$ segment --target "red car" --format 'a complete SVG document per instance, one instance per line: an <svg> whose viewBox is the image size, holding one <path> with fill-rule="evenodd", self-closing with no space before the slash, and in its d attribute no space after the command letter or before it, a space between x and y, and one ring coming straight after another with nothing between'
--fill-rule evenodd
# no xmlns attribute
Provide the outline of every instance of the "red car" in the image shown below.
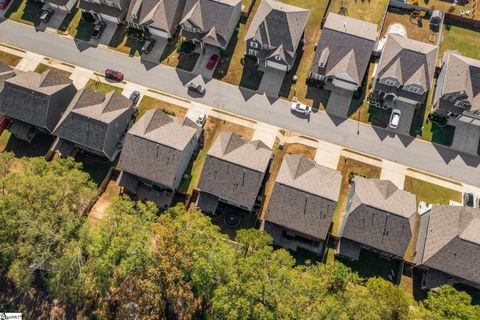
<svg viewBox="0 0 480 320"><path fill-rule="evenodd" d="M105 72L106 78L117 81L121 81L124 79L124 75L121 72L109 69L108 68Z"/></svg>
<svg viewBox="0 0 480 320"><path fill-rule="evenodd" d="M11 1L12 0L0 0L0 10L3 10L7 8Z"/></svg>
<svg viewBox="0 0 480 320"><path fill-rule="evenodd" d="M207 64L207 68L208 70L212 70L216 65L219 59L219 56L217 54L213 54L209 60Z"/></svg>

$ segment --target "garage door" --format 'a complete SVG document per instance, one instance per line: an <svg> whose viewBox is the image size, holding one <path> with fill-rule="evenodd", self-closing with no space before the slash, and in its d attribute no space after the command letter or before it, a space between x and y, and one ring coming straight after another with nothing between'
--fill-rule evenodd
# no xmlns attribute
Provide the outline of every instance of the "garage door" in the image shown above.
<svg viewBox="0 0 480 320"><path fill-rule="evenodd" d="M270 67L276 68L277 69L286 71L287 70L287 66L285 65L270 61L267 61L266 65Z"/></svg>

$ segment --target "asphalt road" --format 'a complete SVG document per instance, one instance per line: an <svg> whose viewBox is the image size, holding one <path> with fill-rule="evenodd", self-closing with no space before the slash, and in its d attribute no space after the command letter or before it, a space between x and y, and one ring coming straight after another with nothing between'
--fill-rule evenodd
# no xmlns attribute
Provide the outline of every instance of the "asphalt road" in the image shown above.
<svg viewBox="0 0 480 320"><path fill-rule="evenodd" d="M184 85L194 78L192 74L160 65L150 65L141 61L102 47L92 47L82 42L76 42L72 39L48 32L40 32L31 27L6 20L0 22L0 42L8 44L102 73L107 68L121 70L125 75L126 80L182 97L191 99L224 110L256 119L280 127L285 128L329 142L363 152L408 166L460 181L475 186L480 186L480 158L462 154L445 147L406 137L399 137L384 130L351 120L343 121L331 118L323 112L313 113L308 120L291 114L288 101L280 100L272 101L262 95L214 80L206 82L207 94L202 97L187 91ZM203 81L199 76L195 81Z"/></svg>

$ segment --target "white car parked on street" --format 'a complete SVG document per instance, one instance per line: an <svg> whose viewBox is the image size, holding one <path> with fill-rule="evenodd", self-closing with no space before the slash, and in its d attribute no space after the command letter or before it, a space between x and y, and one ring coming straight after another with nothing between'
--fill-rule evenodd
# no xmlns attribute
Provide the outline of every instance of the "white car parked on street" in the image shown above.
<svg viewBox="0 0 480 320"><path fill-rule="evenodd" d="M291 105L291 111L296 112L307 115L311 113L311 107L299 102L293 102Z"/></svg>

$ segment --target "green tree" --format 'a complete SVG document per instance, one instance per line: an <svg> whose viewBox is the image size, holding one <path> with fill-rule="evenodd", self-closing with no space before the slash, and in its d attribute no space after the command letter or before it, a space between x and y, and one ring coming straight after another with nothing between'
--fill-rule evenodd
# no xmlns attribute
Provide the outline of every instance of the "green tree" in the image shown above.
<svg viewBox="0 0 480 320"><path fill-rule="evenodd" d="M382 319L388 319L397 320L410 319L410 307L413 303L412 299L402 289L383 279L379 278L371 278L367 280L366 286L371 296L375 299L376 303L375 307L380 315Z"/></svg>
<svg viewBox="0 0 480 320"><path fill-rule="evenodd" d="M19 166L23 169L8 173L0 178L1 189L0 206L0 262L8 271L8 275L21 289L26 290L31 287L34 279L56 291L54 288L64 286L62 278L57 275L64 272L64 264L60 263L75 245L79 230L84 220L82 216L85 210L95 197L95 189L87 174L81 170L81 165L76 163L71 159L48 162L41 158L19 159ZM62 297L68 296L70 292L62 292Z"/></svg>
<svg viewBox="0 0 480 320"><path fill-rule="evenodd" d="M459 291L448 285L444 285L436 290L429 291L427 298L421 304L424 314L424 319L433 320L447 319L452 320L463 320L480 319L480 306L471 304L472 300L471 296L465 292Z"/></svg>

